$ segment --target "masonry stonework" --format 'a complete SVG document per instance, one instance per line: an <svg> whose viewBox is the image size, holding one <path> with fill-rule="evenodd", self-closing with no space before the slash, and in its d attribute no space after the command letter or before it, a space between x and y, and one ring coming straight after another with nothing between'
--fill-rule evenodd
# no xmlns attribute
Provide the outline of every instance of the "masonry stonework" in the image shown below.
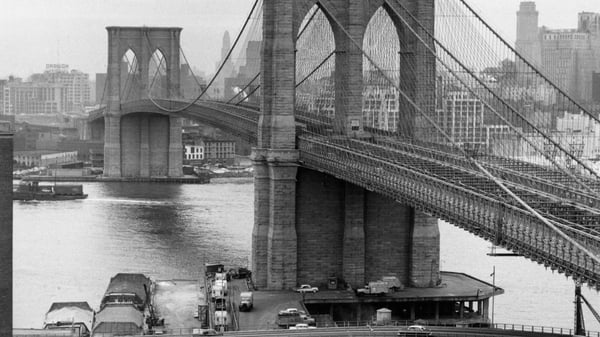
<svg viewBox="0 0 600 337"><path fill-rule="evenodd" d="M266 153L254 150L253 154L254 182L254 224L252 238L252 263L253 279L255 286L259 289L265 289L267 286L267 279L268 273L267 264L268 236L270 220L270 208L269 204L270 196L270 187L269 168L266 161Z"/></svg>
<svg viewBox="0 0 600 337"><path fill-rule="evenodd" d="M258 283L265 284L268 289L283 289L295 287L297 280L297 240L295 223L296 205L296 175L298 164L298 152L295 148L295 128L294 111L295 89L295 58L292 28L292 14L293 0L269 0L263 4L263 39L261 69L261 114L259 122L257 147L253 149L254 166L262 172L256 196L265 202L266 198L265 191L269 193L268 202L255 203L255 226L253 232L253 250L266 245L267 251L253 253L253 266L263 268L265 274L255 276ZM265 165L269 168L265 172Z"/></svg>
<svg viewBox="0 0 600 337"><path fill-rule="evenodd" d="M258 144L253 150L255 177L255 222L252 236L254 280L258 288L285 289L304 283L323 286L332 275L356 287L384 276L397 276L405 285L430 286L439 280L439 234L435 220L382 196L324 174L300 167L300 156L296 148L296 129L294 113L295 89L295 39L301 22L315 2L310 0L265 0L263 7L263 37L261 71L261 114L259 119ZM351 136L358 137L369 136L362 126L363 55L352 41L360 43L371 17L385 1L329 0L321 3L329 17L336 41L335 108L335 131L342 137ZM407 94L419 104L427 109L431 108L434 81L435 61L409 37L397 18L392 20L397 24L404 53L401 57L404 63L411 64L412 71L403 73L403 87L412 88ZM433 29L433 1L406 0L409 10L429 27ZM415 111L406 111L404 130L411 129L417 119Z"/></svg>
<svg viewBox="0 0 600 337"><path fill-rule="evenodd" d="M344 213L345 217L344 221L343 242L343 279L351 285L359 286L365 283L365 190L355 185L349 183L345 183L345 205Z"/></svg>
<svg viewBox="0 0 600 337"><path fill-rule="evenodd" d="M159 49L166 61L166 79L167 83L166 98L180 98L180 61L179 57L181 28L171 27L162 28L156 27L107 27L108 37L107 103L107 108L104 116L105 128L104 175L110 177L146 177L157 176L178 177L182 176L182 161L181 118L172 116L152 114L146 111L137 111L131 115L124 115L121 109L121 103L148 98L150 90L149 64L154 53ZM129 81L129 87L124 91L127 74L122 74L128 67L122 67L123 58L128 51L134 52L137 67L135 73L139 78L135 81Z"/></svg>
<svg viewBox="0 0 600 337"><path fill-rule="evenodd" d="M307 169L302 168L298 170L297 194L296 223L298 242L298 283L326 284L328 277L334 276L342 279L342 262L344 223L344 182L331 176Z"/></svg>
<svg viewBox="0 0 600 337"><path fill-rule="evenodd" d="M412 215L412 208L399 204L393 200L373 192L367 192L365 204L365 233L366 259L365 266L366 282L375 281L384 276L397 276L404 285L408 285L409 259L409 253L411 237Z"/></svg>
<svg viewBox="0 0 600 337"><path fill-rule="evenodd" d="M412 287L434 287L438 285L440 280L439 264L440 258L440 236L438 224L438 219L422 212L415 211L413 224L412 241L410 256L410 280L409 285Z"/></svg>

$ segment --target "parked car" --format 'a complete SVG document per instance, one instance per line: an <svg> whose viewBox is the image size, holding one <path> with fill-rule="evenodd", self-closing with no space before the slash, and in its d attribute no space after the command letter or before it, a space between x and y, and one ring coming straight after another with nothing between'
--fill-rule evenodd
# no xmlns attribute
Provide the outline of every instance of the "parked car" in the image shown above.
<svg viewBox="0 0 600 337"><path fill-rule="evenodd" d="M279 311L279 313L278 314L282 316L289 315L299 315L299 312L297 308L287 308L287 309Z"/></svg>
<svg viewBox="0 0 600 337"><path fill-rule="evenodd" d="M406 328L407 329L402 329L397 332L397 336L408 337L426 337L433 336L432 332L427 328L423 326L419 325L413 325Z"/></svg>
<svg viewBox="0 0 600 337"><path fill-rule="evenodd" d="M221 332L219 332L213 329L193 329L192 333L192 337L209 336L219 336L224 334Z"/></svg>
<svg viewBox="0 0 600 337"><path fill-rule="evenodd" d="M294 291L301 293L305 293L310 292L315 293L319 291L318 287L313 287L308 284L303 284L298 288Z"/></svg>
<svg viewBox="0 0 600 337"><path fill-rule="evenodd" d="M309 329L314 329L317 327L312 326L308 326L310 325L303 323L299 323L294 326L290 326L289 329L292 330Z"/></svg>

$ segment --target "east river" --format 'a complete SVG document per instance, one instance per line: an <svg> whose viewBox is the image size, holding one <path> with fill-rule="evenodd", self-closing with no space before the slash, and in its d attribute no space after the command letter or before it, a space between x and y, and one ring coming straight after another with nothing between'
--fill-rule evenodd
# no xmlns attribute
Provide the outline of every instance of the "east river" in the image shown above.
<svg viewBox="0 0 600 337"><path fill-rule="evenodd" d="M14 202L13 277L13 326L17 328L41 328L44 316L52 302L75 301L86 301L96 310L112 275L121 272L144 273L156 279L198 278L204 261L216 261L232 265L244 265L249 262L253 221L253 185L251 179L217 180L205 185L131 184L127 183L84 183L84 192L90 195L84 200L53 202ZM491 272L496 267L496 285L504 289L506 293L495 298L494 319L495 323L505 323L568 328L573 328L574 281L521 257L487 257L491 244L456 227L440 222L441 242L441 270L463 272L492 284ZM583 295L600 311L600 293L584 286ZM587 330L600 331L600 326L585 307Z"/></svg>

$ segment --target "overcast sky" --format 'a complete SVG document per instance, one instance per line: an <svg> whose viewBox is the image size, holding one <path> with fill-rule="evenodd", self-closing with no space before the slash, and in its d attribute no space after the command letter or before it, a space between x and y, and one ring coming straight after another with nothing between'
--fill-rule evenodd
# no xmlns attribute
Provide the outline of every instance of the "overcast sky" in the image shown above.
<svg viewBox="0 0 600 337"><path fill-rule="evenodd" d="M107 40L106 26L176 26L184 28L181 36L184 53L194 66L207 72L212 72L219 57L222 37L225 30L229 30L233 40L255 0L0 0L0 79L13 75L25 78L33 73L43 71L46 63L66 63L73 69L78 69L91 74L100 73L106 72ZM536 4L540 15L540 24L555 28L575 28L577 21L577 13L583 11L600 12L600 0L537 0ZM516 27L516 14L521 0L467 0L480 14L510 42L514 44Z"/></svg>

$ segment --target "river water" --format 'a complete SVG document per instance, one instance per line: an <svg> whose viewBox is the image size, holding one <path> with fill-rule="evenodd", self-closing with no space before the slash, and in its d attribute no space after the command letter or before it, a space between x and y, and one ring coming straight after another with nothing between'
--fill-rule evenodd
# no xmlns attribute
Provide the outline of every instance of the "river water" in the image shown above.
<svg viewBox="0 0 600 337"><path fill-rule="evenodd" d="M249 261L253 220L253 185L251 179L217 179L206 185L182 185L126 183L84 183L84 191L90 195L87 199L61 202L14 202L13 285L13 326L20 328L41 328L44 316L52 302L73 301L86 301L96 310L111 276L120 272L143 273L156 279L198 278L204 262L215 261L233 265L246 265ZM486 255L490 250L490 243L448 224L440 222L442 270L463 272L491 283L494 266L496 271L496 285L504 289L506 293L495 298L494 322L572 328L574 289L573 281L521 257L491 257ZM600 295L594 290L583 288L584 296L600 310ZM593 316L586 309L586 323L588 330L600 331L600 324L593 322Z"/></svg>

